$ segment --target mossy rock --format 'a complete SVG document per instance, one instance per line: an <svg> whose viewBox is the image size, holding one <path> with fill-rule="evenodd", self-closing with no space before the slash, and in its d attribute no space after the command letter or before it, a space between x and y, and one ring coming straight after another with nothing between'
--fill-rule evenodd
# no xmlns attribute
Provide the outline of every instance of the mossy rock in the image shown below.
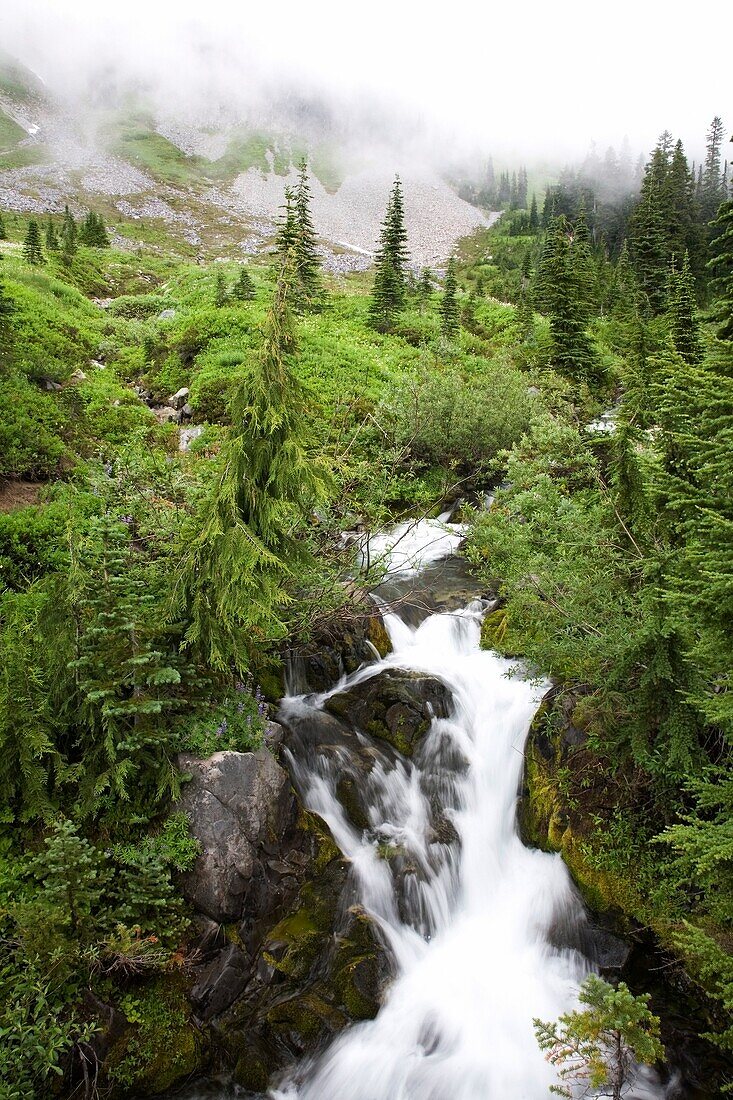
<svg viewBox="0 0 733 1100"><path fill-rule="evenodd" d="M355 1020L373 1019L381 1007L383 990L387 976L384 949L374 930L373 921L361 907L355 906L350 911L350 921L346 934L340 937L334 961L333 974L333 985L349 1017Z"/></svg>
<svg viewBox="0 0 733 1100"><path fill-rule="evenodd" d="M193 1024L190 1017L191 1010L184 982L173 980L168 975L139 990L134 989L121 1000L120 1008L127 1018L129 1026L120 1040L111 1051L106 1068L114 1095L127 1094L129 1088L137 1095L151 1096L165 1091L183 1079L205 1068L207 1057L206 1043L202 1034Z"/></svg>
<svg viewBox="0 0 733 1100"><path fill-rule="evenodd" d="M369 618L367 629L367 638L375 648L379 654L381 658L385 658L392 650L393 647L381 615L374 615Z"/></svg>
<svg viewBox="0 0 733 1100"><path fill-rule="evenodd" d="M271 1055L257 1047L253 1046L240 1054L237 1059L233 1075L234 1083L254 1093L262 1093L266 1092L271 1075L277 1067Z"/></svg>
<svg viewBox="0 0 733 1100"><path fill-rule="evenodd" d="M266 700L273 703L278 703L283 697L285 693L285 685L283 668L279 665L274 664L271 662L265 666L257 670L256 677L262 692Z"/></svg>
<svg viewBox="0 0 733 1100"><path fill-rule="evenodd" d="M310 990L274 1004L266 1014L267 1028L291 1049L304 1051L313 1048L325 1035L329 1035L343 1029L349 1021L341 1012L315 991Z"/></svg>
<svg viewBox="0 0 733 1100"><path fill-rule="evenodd" d="M341 853L324 821L317 815L301 807L298 817L297 825L299 829L310 834L315 838L316 846L314 865L316 872L322 872L332 861L341 859Z"/></svg>
<svg viewBox="0 0 733 1100"><path fill-rule="evenodd" d="M504 656L511 657L520 656L522 652L522 645L515 631L511 627L510 619L507 607L500 607L488 613L482 621L481 632L481 648L495 651Z"/></svg>
<svg viewBox="0 0 733 1100"><path fill-rule="evenodd" d="M440 679L419 673L396 669L388 669L329 698L325 706L329 712L347 720L355 727L375 738L386 741L404 755L411 756L421 738L427 732L434 717L447 717L450 709L450 692Z"/></svg>
<svg viewBox="0 0 733 1100"><path fill-rule="evenodd" d="M367 811L363 801L363 790L353 776L343 775L338 781L336 788L336 796L343 808L350 822L359 830L366 830L369 826L369 820Z"/></svg>

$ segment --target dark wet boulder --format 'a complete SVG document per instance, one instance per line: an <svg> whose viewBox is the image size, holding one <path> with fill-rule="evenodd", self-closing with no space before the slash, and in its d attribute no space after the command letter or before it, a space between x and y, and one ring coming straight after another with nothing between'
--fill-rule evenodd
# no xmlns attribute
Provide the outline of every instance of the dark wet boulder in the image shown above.
<svg viewBox="0 0 733 1100"><path fill-rule="evenodd" d="M427 731L434 717L449 717L451 696L445 684L436 677L399 669L386 669L376 675L330 697L325 704L328 711L346 720L351 725L372 736L386 741L404 755L411 756L418 742Z"/></svg>
<svg viewBox="0 0 733 1100"><path fill-rule="evenodd" d="M343 675L352 673L362 666L384 657L391 651L391 643L381 615L376 610L371 609L357 612L346 622L335 622L321 628L307 644L286 654L285 658L288 669L288 683L291 694L300 694L326 691L334 686Z"/></svg>
<svg viewBox="0 0 733 1100"><path fill-rule="evenodd" d="M242 950L235 944L229 944L206 965L198 969L195 983L190 993L190 1000L199 1019L205 1021L219 1015L231 1006L247 986L250 970L249 960Z"/></svg>

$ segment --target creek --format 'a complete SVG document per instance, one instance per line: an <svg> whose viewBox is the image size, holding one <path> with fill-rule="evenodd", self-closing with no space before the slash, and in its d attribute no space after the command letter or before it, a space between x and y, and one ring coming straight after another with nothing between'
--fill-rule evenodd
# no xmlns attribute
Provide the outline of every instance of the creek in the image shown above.
<svg viewBox="0 0 733 1100"><path fill-rule="evenodd" d="M377 929L392 973L376 1018L349 1026L324 1049L304 1058L271 1083L266 1100L547 1100L557 1075L537 1045L532 1019L553 1020L576 1005L578 989L586 975L599 969L603 950L561 856L525 847L517 829L517 806L524 766L524 745L532 719L550 684L529 678L524 668L480 647L481 621L492 602L475 596L475 583L457 552L464 530L442 518L404 525L372 539L361 551L370 564L382 559L385 573L374 592L393 648L387 657L358 669L321 694L306 694L295 675L278 717L288 729L287 764L303 804L324 819L350 867L343 906L357 905ZM449 703L443 715L434 717L408 757L364 731L337 742L317 735L327 725L329 700L389 672L414 675L445 686ZM650 1100L681 1095L674 1084L662 1086L655 1072L640 1066L628 1100ZM345 775L357 778L360 812L347 814L339 785ZM237 1089L223 1091L212 1083L188 1097L252 1096Z"/></svg>
<svg viewBox="0 0 733 1100"><path fill-rule="evenodd" d="M468 598L462 607L431 610L428 598L414 599L416 574L430 575L434 591L443 560L454 554L463 535L460 526L448 527L442 519L405 526L369 542L369 560L383 558L389 576L375 593L394 649L383 661L364 667L322 695L290 695L282 702L282 720L293 728L322 708L330 696L390 669L410 670L440 679L449 689L452 702L448 717L435 717L411 759L373 752L373 765L363 780L369 827L355 829L336 794L341 771L339 755L319 753L317 745L291 753L290 768L304 803L324 819L350 864L353 890L384 938L395 974L376 1019L353 1026L317 1057L305 1060L269 1093L277 1100L546 1100L556 1075L535 1042L532 1017L553 1020L573 1006L578 986L595 965L581 950L586 914L561 857L525 847L516 830L516 805L523 769L523 746L533 716L549 684L530 680L508 661L480 648L481 621L488 601ZM632 1096L640 1100L663 1095L654 1073L642 1071ZM446 587L460 594L466 578L450 568Z"/></svg>

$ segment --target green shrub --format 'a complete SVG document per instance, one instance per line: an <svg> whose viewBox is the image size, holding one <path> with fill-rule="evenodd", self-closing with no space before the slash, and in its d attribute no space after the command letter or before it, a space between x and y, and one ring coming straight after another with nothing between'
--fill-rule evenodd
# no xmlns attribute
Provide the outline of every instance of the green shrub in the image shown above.
<svg viewBox="0 0 733 1100"><path fill-rule="evenodd" d="M4 410L0 422L0 479L9 477L44 478L51 476L58 471L60 461L66 450L61 434L66 425L65 415L51 395L40 391L25 379L17 375L0 380L0 407Z"/></svg>
<svg viewBox="0 0 733 1100"><path fill-rule="evenodd" d="M486 468L499 452L512 446L529 427L532 407L525 377L517 370L502 363L469 359L464 367L427 367L393 384L381 407L380 411L396 443L407 451L421 466L438 465L476 473Z"/></svg>

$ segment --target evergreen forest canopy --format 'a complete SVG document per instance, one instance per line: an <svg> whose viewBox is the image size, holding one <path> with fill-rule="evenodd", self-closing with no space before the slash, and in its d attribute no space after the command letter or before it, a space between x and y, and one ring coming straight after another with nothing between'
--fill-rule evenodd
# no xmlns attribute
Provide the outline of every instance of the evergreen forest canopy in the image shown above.
<svg viewBox="0 0 733 1100"><path fill-rule="evenodd" d="M155 1062L188 1026L182 1001L161 1009L159 977L183 981L193 929L179 881L198 853L176 801L183 781L177 755L259 747L270 703L282 694L282 653L364 613L341 534L359 524L372 529L498 485L492 507L471 513L467 553L482 583L501 582L502 605L484 621L484 643L554 679L556 698L547 726L568 713L581 741L542 788L555 825L537 841L560 849L591 905L617 908L653 933L702 997L701 1028L720 1052L733 1052L733 634L733 201L723 156L724 126L714 119L703 165L690 165L681 144L666 130L637 178L625 157L587 162L538 194L529 193L526 168L463 185L468 198L505 210L498 224L459 243L444 272L416 271L410 259L403 188L397 177L388 197L373 273L337 282L322 272L306 162L285 197L273 255L255 263L196 267L161 249L136 255L116 250L100 213L0 217L0 890L0 1097L69 1096L98 1022L88 997L126 1005L135 1029L115 1063L100 1069L113 1095L133 1095ZM163 403L180 392L202 433L186 452Z"/></svg>

